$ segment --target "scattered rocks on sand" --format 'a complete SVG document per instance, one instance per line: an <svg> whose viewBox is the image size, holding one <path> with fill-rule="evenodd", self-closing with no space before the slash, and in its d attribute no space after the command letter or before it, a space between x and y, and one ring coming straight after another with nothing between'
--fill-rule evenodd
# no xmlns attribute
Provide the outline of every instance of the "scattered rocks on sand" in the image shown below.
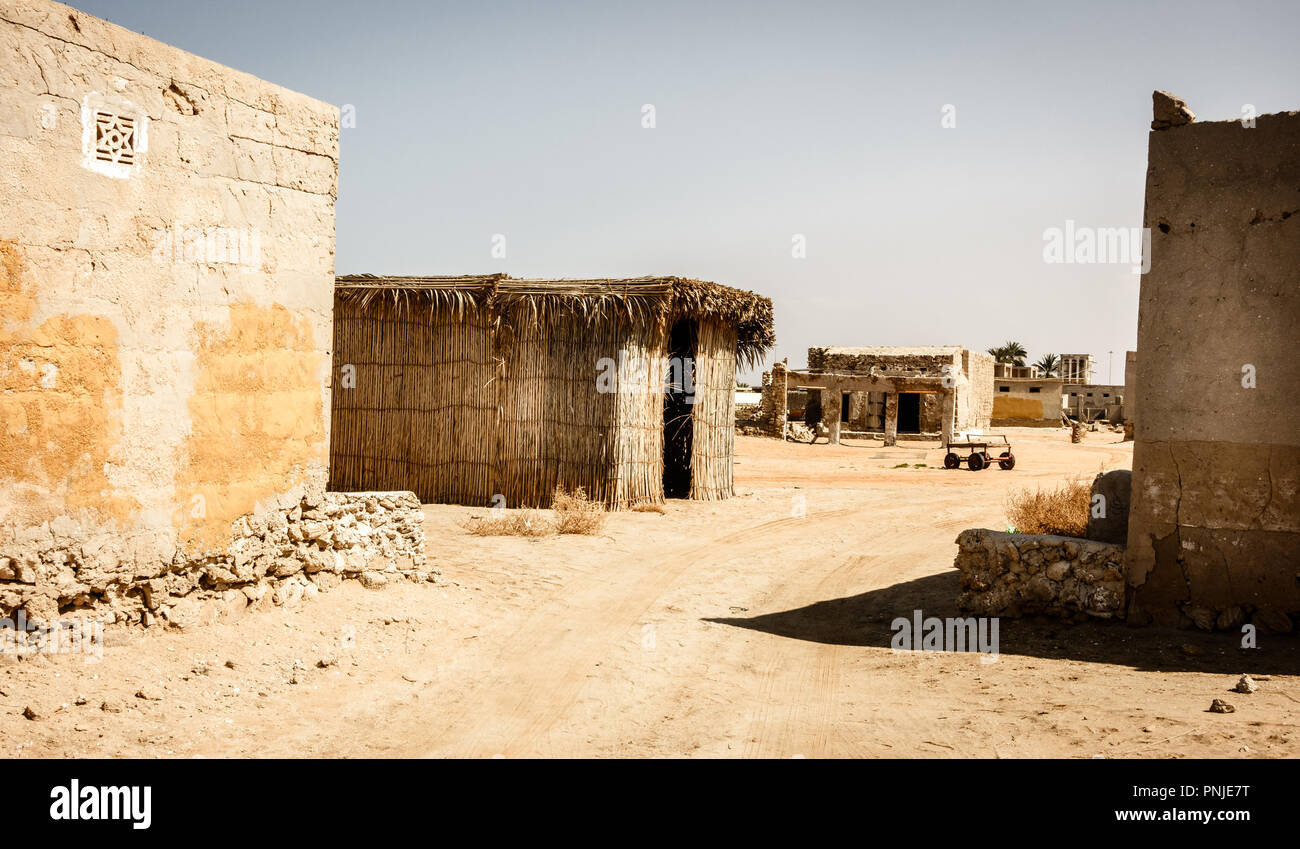
<svg viewBox="0 0 1300 849"><path fill-rule="evenodd" d="M1223 714L1231 713L1235 712L1235 707L1231 704L1217 698L1213 700L1208 712Z"/></svg>
<svg viewBox="0 0 1300 849"><path fill-rule="evenodd" d="M1235 692L1246 694L1254 693L1258 690L1258 686L1249 675L1243 674L1233 688Z"/></svg>

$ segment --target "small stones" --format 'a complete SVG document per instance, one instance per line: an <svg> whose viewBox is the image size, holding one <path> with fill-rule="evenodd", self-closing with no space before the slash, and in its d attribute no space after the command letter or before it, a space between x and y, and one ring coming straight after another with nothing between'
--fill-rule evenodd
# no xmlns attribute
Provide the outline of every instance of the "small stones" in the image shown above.
<svg viewBox="0 0 1300 849"><path fill-rule="evenodd" d="M121 713L123 709L121 703L113 700L106 700L101 703L100 709L104 712L116 714Z"/></svg>
<svg viewBox="0 0 1300 849"><path fill-rule="evenodd" d="M331 656L319 659L316 666L323 669L333 667L338 665L338 658Z"/></svg>
<svg viewBox="0 0 1300 849"><path fill-rule="evenodd" d="M1250 694L1258 691L1258 686L1249 675L1243 674L1233 688L1234 692L1245 694Z"/></svg>
<svg viewBox="0 0 1300 849"><path fill-rule="evenodd" d="M381 572L368 571L361 573L360 580L362 586L368 589L381 589L387 585L388 581L387 577Z"/></svg>
<svg viewBox="0 0 1300 849"><path fill-rule="evenodd" d="M1217 698L1213 700L1208 712L1222 714L1233 713L1237 709L1233 705Z"/></svg>
<svg viewBox="0 0 1300 849"><path fill-rule="evenodd" d="M151 701L162 701L162 695L157 691L151 688L141 688L135 693L135 697L142 700Z"/></svg>
<svg viewBox="0 0 1300 849"><path fill-rule="evenodd" d="M31 721L38 721L47 718L47 714L45 710L33 705L29 705L24 708L22 716Z"/></svg>

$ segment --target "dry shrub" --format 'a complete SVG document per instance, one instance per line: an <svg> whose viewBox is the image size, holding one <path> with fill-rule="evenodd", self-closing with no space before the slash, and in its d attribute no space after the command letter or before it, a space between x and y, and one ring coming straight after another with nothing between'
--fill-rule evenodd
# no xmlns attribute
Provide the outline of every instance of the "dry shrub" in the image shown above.
<svg viewBox="0 0 1300 849"><path fill-rule="evenodd" d="M574 534L593 535L598 533L603 527L606 517L604 506L589 499L582 487L577 488L571 495L558 486L554 491L552 507L555 513L555 530L562 534Z"/></svg>
<svg viewBox="0 0 1300 849"><path fill-rule="evenodd" d="M634 512L645 512L662 514L666 514L666 508L662 504L651 502L642 502L635 505L630 509Z"/></svg>
<svg viewBox="0 0 1300 849"><path fill-rule="evenodd" d="M486 518L476 517L469 520L463 525L471 534L479 536L510 536L541 537L554 533L555 529L539 511L526 508L521 510L501 511L493 511L492 515Z"/></svg>
<svg viewBox="0 0 1300 849"><path fill-rule="evenodd" d="M1007 495L1006 513L1012 527L1019 533L1034 534L1049 534L1079 537L1085 536L1091 500L1091 483L1082 479L1072 478L1060 487L1050 490L1023 490Z"/></svg>

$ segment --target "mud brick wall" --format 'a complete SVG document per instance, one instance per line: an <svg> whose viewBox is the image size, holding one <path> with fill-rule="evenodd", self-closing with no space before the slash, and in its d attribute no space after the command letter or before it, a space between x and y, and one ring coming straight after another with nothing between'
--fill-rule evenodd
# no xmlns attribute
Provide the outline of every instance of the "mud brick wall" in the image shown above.
<svg viewBox="0 0 1300 849"><path fill-rule="evenodd" d="M205 60L56 3L39 0L2 0L0 8L0 308L0 561L16 563L24 578L0 577L5 609L30 597L38 608L73 605L105 585L104 573L153 576L219 557L238 541L240 522L322 501L326 483L338 112L332 107ZM102 554L110 539L120 559L115 566Z"/></svg>
<svg viewBox="0 0 1300 849"><path fill-rule="evenodd" d="M1249 129L1236 121L1191 124L1150 132L1144 224L1151 229L1153 263L1141 282L1137 364L1133 393L1135 445L1126 573L1133 592L1130 619L1155 620L1158 624L1232 628L1247 620L1278 630L1290 630L1300 609L1300 361L1295 347L1300 319L1300 112L1260 116Z"/></svg>
<svg viewBox="0 0 1300 849"><path fill-rule="evenodd" d="M953 565L961 572L961 592L957 603L964 610L987 616L1045 615L1076 619L1125 617L1124 546L1072 537L1005 533L984 529L963 530L957 538L958 551Z"/></svg>

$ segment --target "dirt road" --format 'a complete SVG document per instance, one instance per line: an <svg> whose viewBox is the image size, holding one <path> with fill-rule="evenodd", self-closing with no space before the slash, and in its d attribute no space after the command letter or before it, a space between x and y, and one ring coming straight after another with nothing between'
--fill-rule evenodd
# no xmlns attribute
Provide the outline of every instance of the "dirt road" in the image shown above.
<svg viewBox="0 0 1300 849"><path fill-rule="evenodd" d="M671 502L666 513L615 513L600 537L477 538L460 526L476 510L438 505L425 508L429 551L443 582L367 591L351 583L291 610L278 609L187 633L149 631L111 640L99 664L68 657L0 661L0 748L12 755L593 756L1295 756L1300 749L1300 646L1294 636L1263 636L1257 651L1241 650L1238 635L1133 629L1114 623L1001 622L999 660L983 664L979 655L891 651L891 621L897 617L956 615L955 536L966 527L1004 527L1003 498L1011 488L1056 484L1066 476L1129 466L1132 446L1105 432L1072 446L1063 431L1015 430L1016 470L945 471L933 444L810 446L739 437L736 499L717 503ZM1242 672L1270 677L1250 696L1226 693ZM1235 703L1233 715L1205 712L1214 697ZM31 704L41 719L22 717Z"/></svg>

